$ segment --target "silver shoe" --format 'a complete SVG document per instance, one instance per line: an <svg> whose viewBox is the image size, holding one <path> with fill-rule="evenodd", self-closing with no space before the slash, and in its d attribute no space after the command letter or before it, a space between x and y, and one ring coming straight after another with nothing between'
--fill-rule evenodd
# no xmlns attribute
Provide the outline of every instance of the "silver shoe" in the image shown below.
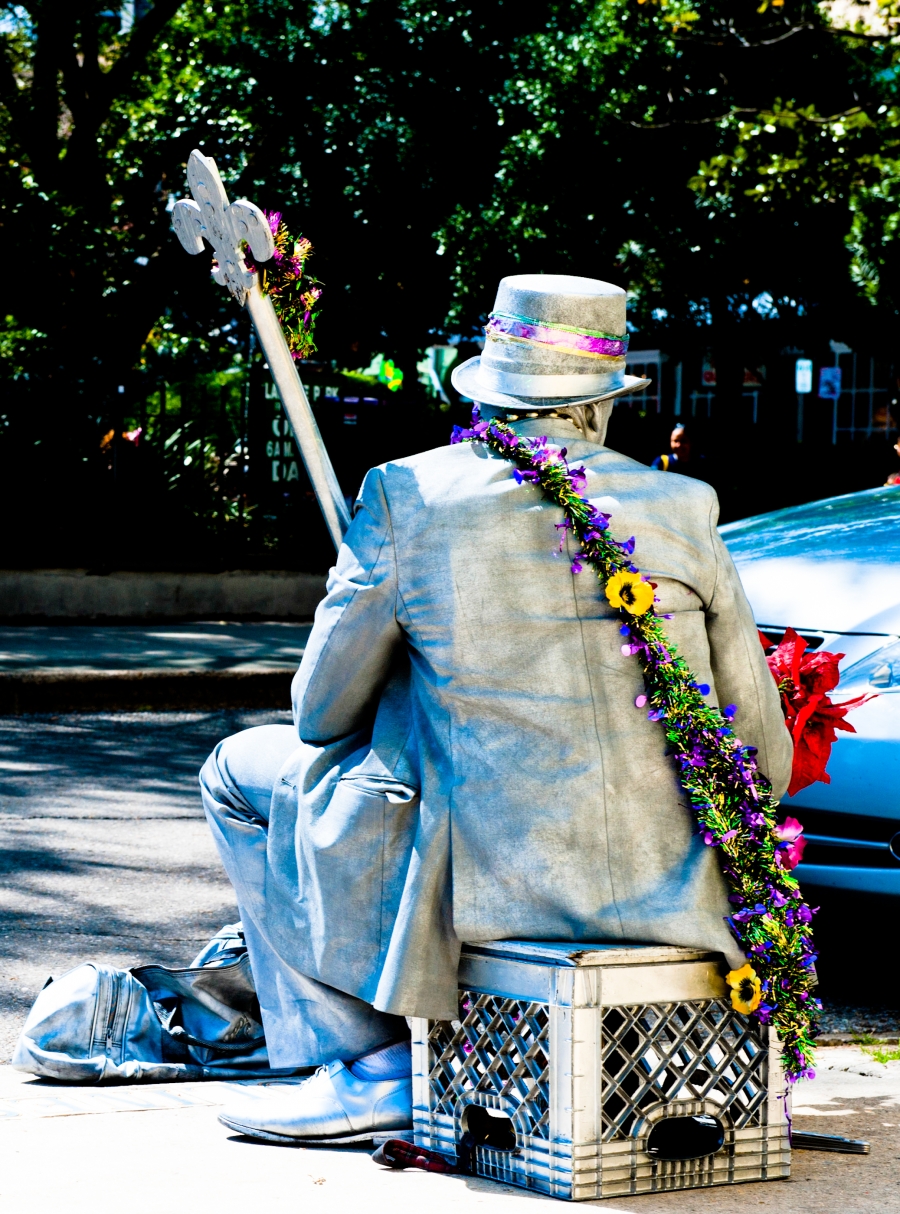
<svg viewBox="0 0 900 1214"><path fill-rule="evenodd" d="M367 1141L376 1133L405 1130L412 1126L412 1078L372 1081L356 1079L341 1061L334 1061L298 1085L279 1085L269 1093L223 1111L218 1120L228 1128L247 1136L272 1141L315 1145Z"/></svg>

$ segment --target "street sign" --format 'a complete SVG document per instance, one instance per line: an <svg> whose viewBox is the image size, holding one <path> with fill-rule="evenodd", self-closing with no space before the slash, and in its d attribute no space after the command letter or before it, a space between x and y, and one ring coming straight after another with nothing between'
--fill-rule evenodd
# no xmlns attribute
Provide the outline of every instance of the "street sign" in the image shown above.
<svg viewBox="0 0 900 1214"><path fill-rule="evenodd" d="M818 395L820 399L838 400L841 393L841 368L837 366L824 366L820 368Z"/></svg>
<svg viewBox="0 0 900 1214"><path fill-rule="evenodd" d="M813 380L813 363L811 359L803 358L797 358L795 365L795 390L798 395L810 394L812 392Z"/></svg>

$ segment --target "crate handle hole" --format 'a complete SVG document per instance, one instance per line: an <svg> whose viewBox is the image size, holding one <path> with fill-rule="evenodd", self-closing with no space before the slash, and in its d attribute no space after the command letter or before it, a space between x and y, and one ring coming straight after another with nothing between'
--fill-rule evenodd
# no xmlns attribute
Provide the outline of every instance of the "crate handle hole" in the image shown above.
<svg viewBox="0 0 900 1214"><path fill-rule="evenodd" d="M517 1145L514 1126L509 1117L499 1111L472 1104L467 1106L462 1115L462 1128L464 1133L471 1136L473 1144L499 1150L514 1151Z"/></svg>
<svg viewBox="0 0 900 1214"><path fill-rule="evenodd" d="M686 1160L700 1158L716 1153L724 1145L725 1131L722 1124L717 1118L707 1115L689 1116L677 1116L664 1118L655 1124L648 1137L646 1151L651 1157L661 1160Z"/></svg>

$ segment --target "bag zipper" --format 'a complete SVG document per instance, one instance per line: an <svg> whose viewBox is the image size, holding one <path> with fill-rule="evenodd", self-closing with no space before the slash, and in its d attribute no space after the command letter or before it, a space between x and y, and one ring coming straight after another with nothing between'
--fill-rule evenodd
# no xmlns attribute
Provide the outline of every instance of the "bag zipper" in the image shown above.
<svg viewBox="0 0 900 1214"><path fill-rule="evenodd" d="M120 980L120 976L116 974L113 980L107 1019L106 1038L106 1045L105 1052L108 1057L112 1056L114 1022L118 1008Z"/></svg>

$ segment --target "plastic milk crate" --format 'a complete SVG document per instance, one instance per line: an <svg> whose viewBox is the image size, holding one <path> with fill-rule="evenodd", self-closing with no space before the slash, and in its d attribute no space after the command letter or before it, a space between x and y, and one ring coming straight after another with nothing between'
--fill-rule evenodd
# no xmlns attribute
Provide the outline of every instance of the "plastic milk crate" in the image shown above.
<svg viewBox="0 0 900 1214"><path fill-rule="evenodd" d="M776 1037L730 1007L718 954L673 947L504 941L462 946L459 1021L413 1020L413 1100L416 1144L455 1157L473 1173L567 1199L578 1200L788 1177L790 1154L782 1069Z"/></svg>

